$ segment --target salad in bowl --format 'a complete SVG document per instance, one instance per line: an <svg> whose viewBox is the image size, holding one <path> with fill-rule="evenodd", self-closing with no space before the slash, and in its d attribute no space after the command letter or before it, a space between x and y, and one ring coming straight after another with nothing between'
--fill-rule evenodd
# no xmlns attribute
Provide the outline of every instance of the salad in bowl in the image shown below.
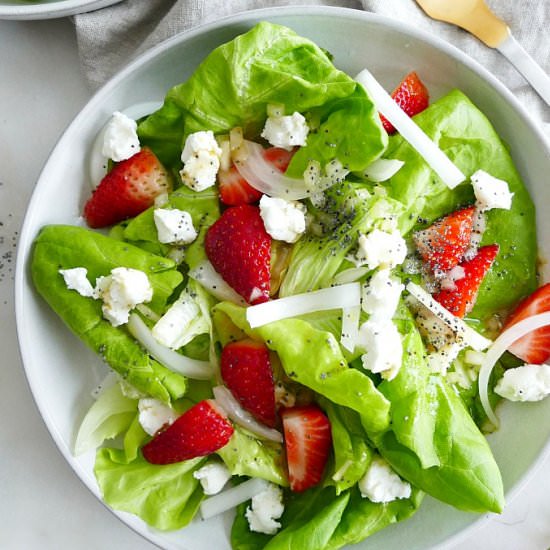
<svg viewBox="0 0 550 550"><path fill-rule="evenodd" d="M103 500L114 509L137 515L154 530L178 530L231 510L234 514L229 536L232 548L336 548L355 543L417 512L426 494L466 513L502 512L505 494L500 472L485 436L499 426L494 410L500 400L537 401L550 393L548 288L537 279L537 244L534 206L505 146L484 114L460 90L452 89L433 103L419 74L406 74L390 96L367 69L350 76L334 66L330 53L287 27L263 21L210 53L186 81L170 89L159 109L136 120L117 110L108 120L96 143L91 174L104 170L84 199L81 221L73 225L47 224L35 238L30 261L33 284L52 309L111 369L76 433L74 454L94 452L94 473Z"/></svg>

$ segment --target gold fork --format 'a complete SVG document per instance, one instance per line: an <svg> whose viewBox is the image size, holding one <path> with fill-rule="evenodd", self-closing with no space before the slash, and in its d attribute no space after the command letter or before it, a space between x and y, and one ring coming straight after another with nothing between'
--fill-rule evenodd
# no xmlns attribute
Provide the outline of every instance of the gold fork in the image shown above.
<svg viewBox="0 0 550 550"><path fill-rule="evenodd" d="M493 13L483 0L416 0L425 13L434 19L456 25L468 31L482 41L488 46L496 49L507 58L532 86L548 105L550 105L550 78L514 38L507 24Z"/></svg>

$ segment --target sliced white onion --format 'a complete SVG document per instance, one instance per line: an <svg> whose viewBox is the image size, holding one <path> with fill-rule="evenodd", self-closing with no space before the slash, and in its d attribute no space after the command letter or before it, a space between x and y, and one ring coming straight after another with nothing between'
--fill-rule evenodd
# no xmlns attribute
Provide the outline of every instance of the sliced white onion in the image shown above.
<svg viewBox="0 0 550 550"><path fill-rule="evenodd" d="M228 284L214 268L210 261L205 260L189 272L189 277L197 281L210 293L218 299L222 301L229 301L241 305L246 305L246 301Z"/></svg>
<svg viewBox="0 0 550 550"><path fill-rule="evenodd" d="M353 306L355 307L344 308L342 312L342 319L341 336L340 341L343 347L352 353L354 352L355 347L359 331L359 325L361 309L361 306Z"/></svg>
<svg viewBox="0 0 550 550"><path fill-rule="evenodd" d="M161 316L159 315L146 305L142 303L137 305L136 308L142 315L151 321L157 323Z"/></svg>
<svg viewBox="0 0 550 550"><path fill-rule="evenodd" d="M488 394L488 384L491 373L496 363L502 354L516 341L531 332L545 326L550 325L550 312L546 312L526 318L513 325L501 333L486 352L479 374L479 396L484 410L491 422L498 428L499 422L490 405Z"/></svg>
<svg viewBox="0 0 550 550"><path fill-rule="evenodd" d="M333 282L338 285L357 281L370 271L367 267L363 266L364 267L359 267L351 268L347 269L336 274L333 279Z"/></svg>
<svg viewBox="0 0 550 550"><path fill-rule="evenodd" d="M249 500L253 497L266 490L270 483L260 478L252 478L236 486L223 491L202 501L200 507L201 517L205 520L225 512L234 508L240 504Z"/></svg>
<svg viewBox="0 0 550 550"><path fill-rule="evenodd" d="M364 87L373 100L378 110L399 132L402 136L425 160L451 190L467 178L461 171L446 155L395 102L368 70L364 69L357 76L355 80Z"/></svg>
<svg viewBox="0 0 550 550"><path fill-rule="evenodd" d="M247 320L251 327L255 328L271 322L319 311L335 309L342 309L359 306L361 298L361 288L358 282L336 286L274 300L248 307L246 311Z"/></svg>
<svg viewBox="0 0 550 550"><path fill-rule="evenodd" d="M233 395L229 389L223 386L215 386L213 391L216 401L220 406L233 421L253 433L263 438L277 442L282 443L283 439L282 434L278 431L262 424L255 419L249 412L244 409Z"/></svg>
<svg viewBox="0 0 550 550"><path fill-rule="evenodd" d="M136 313L130 314L127 326L129 331L157 361L171 370L193 379L208 380L212 378L215 373L215 367L208 362L190 358L176 352L158 343L147 326Z"/></svg>
<svg viewBox="0 0 550 550"><path fill-rule="evenodd" d="M403 161L396 159L378 159L369 165L364 171L364 175L372 182L382 182L386 181L395 175L402 167L405 163Z"/></svg>
<svg viewBox="0 0 550 550"><path fill-rule="evenodd" d="M467 345L477 351L481 351L487 348L491 345L491 341L480 334L464 322L461 318L457 317L451 313L434 299L427 291L415 283L409 282L406 286L406 290L415 298L448 326L456 334L459 341L461 340Z"/></svg>

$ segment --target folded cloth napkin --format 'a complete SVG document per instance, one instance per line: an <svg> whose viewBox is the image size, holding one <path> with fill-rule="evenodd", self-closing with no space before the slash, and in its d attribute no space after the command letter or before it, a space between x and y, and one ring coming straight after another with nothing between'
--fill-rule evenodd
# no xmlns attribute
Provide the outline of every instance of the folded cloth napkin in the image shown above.
<svg viewBox="0 0 550 550"><path fill-rule="evenodd" d="M83 69L90 86L95 89L101 85L121 68L138 55L157 43L187 29L242 11L266 7L296 5L296 2L268 0L124 0L118 4L91 12L74 16L79 51ZM446 40L464 51L483 65L510 89L546 129L550 129L550 110L523 78L498 51L487 47L470 34L454 26L429 19L413 0L339 0L329 1L307 0L298 3L306 9L314 5L331 5L366 10L395 18L431 32ZM488 3L493 10L509 24L515 37L543 68L545 72L550 73L550 3L537 0L493 0Z"/></svg>

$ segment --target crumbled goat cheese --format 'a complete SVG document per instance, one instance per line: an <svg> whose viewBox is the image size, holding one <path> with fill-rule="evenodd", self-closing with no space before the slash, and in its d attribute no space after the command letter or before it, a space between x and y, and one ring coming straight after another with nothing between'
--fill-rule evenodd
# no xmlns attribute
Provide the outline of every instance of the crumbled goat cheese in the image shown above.
<svg viewBox="0 0 550 550"><path fill-rule="evenodd" d="M448 372L447 371L460 352L464 348L463 343L454 341L451 341L433 352L428 354L426 357L428 367L432 372L444 375Z"/></svg>
<svg viewBox="0 0 550 550"><path fill-rule="evenodd" d="M371 320L384 320L392 318L397 308L401 294L404 289L404 285L396 278L391 276L390 269L384 268L375 273L367 284L363 285L362 290L362 308L364 312L369 314Z"/></svg>
<svg viewBox="0 0 550 550"><path fill-rule="evenodd" d="M183 182L190 188L196 191L201 191L214 185L216 181L216 176L220 167L220 159L222 155L222 151L217 142L212 131L198 131L188 136L181 155L181 159L184 165L180 173Z"/></svg>
<svg viewBox="0 0 550 550"><path fill-rule="evenodd" d="M545 364L537 365L527 364L516 368L512 368L505 371L503 376L498 382L495 387L495 392L501 396L512 401L537 401L541 400L550 394L550 365Z"/></svg>
<svg viewBox="0 0 550 550"><path fill-rule="evenodd" d="M305 205L298 201L290 201L280 198L273 198L263 195L259 203L261 216L267 233L274 239L292 243L296 242L305 231L306 227L305 215L306 211Z"/></svg>
<svg viewBox="0 0 550 550"><path fill-rule="evenodd" d="M137 122L117 110L112 116L105 129L103 141L102 154L116 162L128 159L135 154L140 151L140 145L137 133Z"/></svg>
<svg viewBox="0 0 550 550"><path fill-rule="evenodd" d="M273 146L290 150L295 146L302 146L306 144L309 128L303 115L295 111L292 115L272 117L268 117L261 135L265 139Z"/></svg>
<svg viewBox="0 0 550 550"><path fill-rule="evenodd" d="M139 270L123 267L113 268L110 275L98 278L96 281L96 288L97 296L103 300L102 312L105 318L110 321L113 326L117 326L127 323L129 318L129 312L140 303L148 302L152 299L153 291L152 287L146 274Z"/></svg>
<svg viewBox="0 0 550 550"><path fill-rule="evenodd" d="M356 346L366 351L361 357L363 368L374 373L381 373L386 378L391 380L397 375L402 363L402 353L403 353L401 336L397 328L391 320L377 321L369 320L361 325Z"/></svg>
<svg viewBox="0 0 550 550"><path fill-rule="evenodd" d="M224 464L220 462L210 462L193 473L193 477L199 480L205 495L214 495L220 492L226 484L228 480L232 477L230 472Z"/></svg>
<svg viewBox="0 0 550 550"><path fill-rule="evenodd" d="M374 269L378 267L394 267L403 263L407 254L407 249L406 242L398 231L394 231L390 233L376 229L366 235L362 234L358 240L358 249L356 258L359 265L366 265L370 269Z"/></svg>
<svg viewBox="0 0 550 550"><path fill-rule="evenodd" d="M197 231L195 230L191 216L188 212L176 209L155 208L154 213L154 220L157 230L159 243L168 244L188 244L194 241L197 237Z"/></svg>
<svg viewBox="0 0 550 550"><path fill-rule="evenodd" d="M509 191L508 183L506 181L496 178L482 170L478 170L471 176L471 180L478 205L481 210L489 210L494 208L507 209L511 209L512 199L514 194Z"/></svg>
<svg viewBox="0 0 550 550"><path fill-rule="evenodd" d="M268 534L275 534L277 530L281 527L281 524L275 520L280 518L284 511L284 506L282 500L282 492L281 488L274 484L270 483L267 489L256 495L252 499L251 507L248 507L245 513L251 531Z"/></svg>
<svg viewBox="0 0 550 550"><path fill-rule="evenodd" d="M411 487L409 483L403 480L394 472L386 461L382 457L376 456L373 459L364 477L359 481L358 485L362 496L376 503L384 503L399 499L409 498L411 495Z"/></svg>
<svg viewBox="0 0 550 550"><path fill-rule="evenodd" d="M68 289L77 291L81 296L88 297L94 297L95 293L93 287L87 278L87 269L82 267L76 267L78 268L64 269L60 269L59 272L63 277L66 285Z"/></svg>
<svg viewBox="0 0 550 550"><path fill-rule="evenodd" d="M138 420L144 431L151 436L155 435L161 428L167 425L171 425L178 417L178 414L171 408L157 399L151 398L143 398L138 400L138 409L139 413Z"/></svg>

